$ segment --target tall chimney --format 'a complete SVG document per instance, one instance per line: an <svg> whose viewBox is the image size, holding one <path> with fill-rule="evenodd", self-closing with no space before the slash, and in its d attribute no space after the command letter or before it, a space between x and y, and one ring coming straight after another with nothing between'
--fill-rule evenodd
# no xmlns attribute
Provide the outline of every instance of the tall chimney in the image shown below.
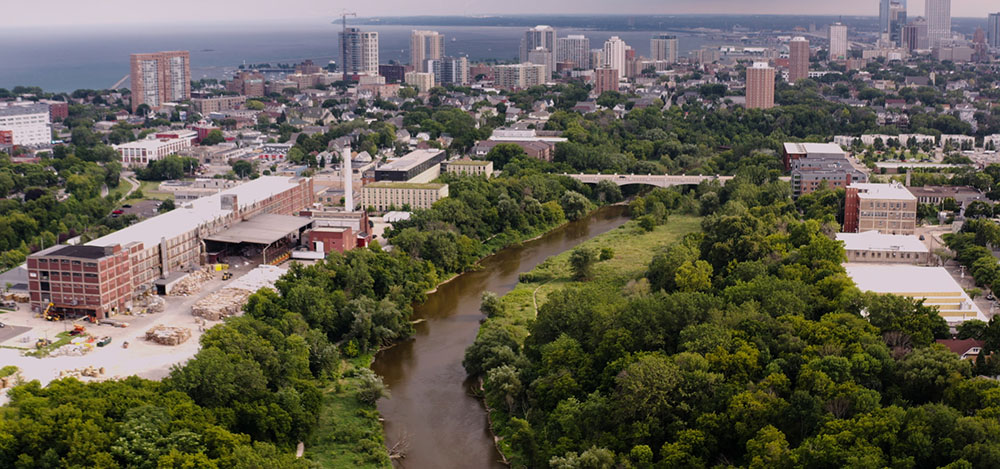
<svg viewBox="0 0 1000 469"><path fill-rule="evenodd" d="M353 184L352 158L351 147L349 146L344 146L342 153L342 162L341 169L344 177L345 205L345 212L349 213L354 211Z"/></svg>

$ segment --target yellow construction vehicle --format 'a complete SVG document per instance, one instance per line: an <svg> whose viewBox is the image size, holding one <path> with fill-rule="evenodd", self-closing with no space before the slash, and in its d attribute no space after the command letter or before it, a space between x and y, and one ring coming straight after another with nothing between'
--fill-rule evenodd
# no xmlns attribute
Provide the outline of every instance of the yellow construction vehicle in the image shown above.
<svg viewBox="0 0 1000 469"><path fill-rule="evenodd" d="M55 303L50 302L47 306L43 313L43 316L46 320L51 321L61 320L62 318L61 314L55 313L57 314L50 314L51 310Z"/></svg>

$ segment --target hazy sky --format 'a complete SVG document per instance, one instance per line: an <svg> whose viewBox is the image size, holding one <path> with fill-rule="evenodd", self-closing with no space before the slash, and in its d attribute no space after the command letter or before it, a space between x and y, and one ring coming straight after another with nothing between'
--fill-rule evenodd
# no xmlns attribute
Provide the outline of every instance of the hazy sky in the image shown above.
<svg viewBox="0 0 1000 469"><path fill-rule="evenodd" d="M567 13L580 14L687 14L691 13L877 15L877 0L804 1L800 0L503 0L436 0L421 2L410 0L371 0L362 2L315 0L174 0L167 2L153 2L146 0L22 0L5 2L3 25L27 27L51 25L71 25L84 26L101 24L144 23L172 23L190 20L192 16L203 22L251 22L295 20L313 24L327 22L338 14L345 5L362 16L537 14ZM988 12L1000 10L1000 3L996 0L952 0L952 15L958 17L985 17ZM924 0L909 0L909 16L923 15Z"/></svg>

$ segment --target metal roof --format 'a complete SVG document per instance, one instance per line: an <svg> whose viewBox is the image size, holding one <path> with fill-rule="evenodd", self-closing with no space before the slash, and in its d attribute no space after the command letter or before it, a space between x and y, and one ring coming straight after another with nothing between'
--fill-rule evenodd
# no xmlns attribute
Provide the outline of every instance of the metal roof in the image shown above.
<svg viewBox="0 0 1000 469"><path fill-rule="evenodd" d="M210 241L233 243L271 244L312 223L311 218L271 214L264 214L236 224L224 231L205 238Z"/></svg>

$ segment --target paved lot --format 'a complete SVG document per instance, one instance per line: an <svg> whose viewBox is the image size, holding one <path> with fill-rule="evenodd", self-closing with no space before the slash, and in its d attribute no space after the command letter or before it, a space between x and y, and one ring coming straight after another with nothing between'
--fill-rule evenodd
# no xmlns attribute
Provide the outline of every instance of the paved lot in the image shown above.
<svg viewBox="0 0 1000 469"><path fill-rule="evenodd" d="M4 325L6 327L0 328L0 342L6 341L10 339L18 336L27 332L31 330L32 327L8 325ZM3 316L0 316L0 322L3 322L5 324Z"/></svg>

